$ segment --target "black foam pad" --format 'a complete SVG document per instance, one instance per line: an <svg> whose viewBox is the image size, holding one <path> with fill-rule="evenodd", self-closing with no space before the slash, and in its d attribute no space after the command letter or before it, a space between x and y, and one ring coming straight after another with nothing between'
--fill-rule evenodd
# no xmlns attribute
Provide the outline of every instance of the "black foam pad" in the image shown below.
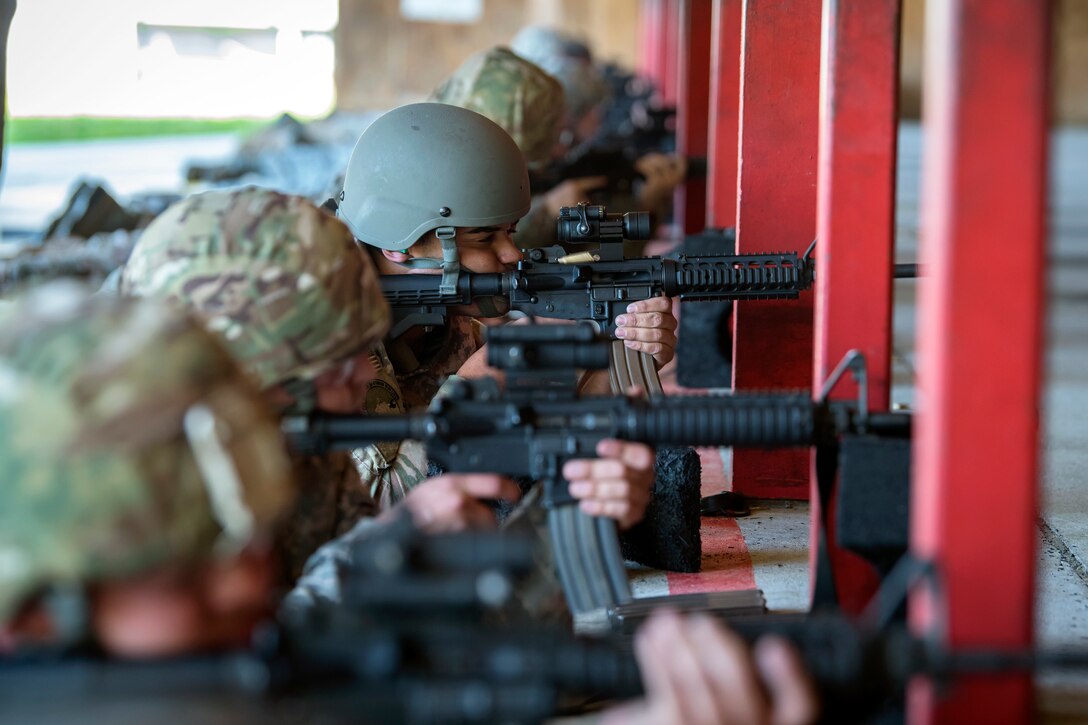
<svg viewBox="0 0 1088 725"><path fill-rule="evenodd" d="M677 572L698 572L701 567L700 508L700 488L701 462L694 448L658 448L655 465L656 476L652 498L643 521L620 535L624 558L652 567Z"/></svg>

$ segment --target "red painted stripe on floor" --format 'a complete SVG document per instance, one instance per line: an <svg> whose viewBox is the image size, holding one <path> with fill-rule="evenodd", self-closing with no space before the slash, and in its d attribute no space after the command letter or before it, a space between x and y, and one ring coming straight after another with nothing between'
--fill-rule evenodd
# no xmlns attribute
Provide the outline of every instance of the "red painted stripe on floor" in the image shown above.
<svg viewBox="0 0 1088 725"><path fill-rule="evenodd" d="M751 589L756 587L752 562L742 533L736 521L729 518L703 517L701 530L703 553L703 571L691 574L667 573L668 594L680 594Z"/></svg>
<svg viewBox="0 0 1088 725"><path fill-rule="evenodd" d="M711 517L703 517L701 526L703 570L692 574L666 573L669 594L676 594L739 590L756 588L752 562L742 532L734 519ZM716 448L697 448L702 467L701 494L707 496L731 489L724 469L720 450ZM709 390L680 388L675 382L675 364L671 363L660 371L663 387L667 394L696 395L711 395Z"/></svg>

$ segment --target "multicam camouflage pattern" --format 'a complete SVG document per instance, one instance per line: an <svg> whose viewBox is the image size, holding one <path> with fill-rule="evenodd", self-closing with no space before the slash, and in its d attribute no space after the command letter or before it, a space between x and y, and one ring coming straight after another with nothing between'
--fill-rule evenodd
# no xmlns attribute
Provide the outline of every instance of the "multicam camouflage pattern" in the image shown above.
<svg viewBox="0 0 1088 725"><path fill-rule="evenodd" d="M456 373L475 352L484 346L484 325L474 318L463 316L452 316L447 325L424 340L424 346L430 349L427 353L420 353L421 346L409 347L399 340L385 341L402 394L406 410L413 411L424 409L429 405L448 378Z"/></svg>
<svg viewBox="0 0 1088 725"><path fill-rule="evenodd" d="M384 442L353 450L352 457L365 488L383 511L402 501L409 491L427 478L427 456L425 448L419 441ZM383 346L376 346L372 352L370 361L378 375L368 385L366 400L366 412L373 415L392 414L403 414L407 411L393 365Z"/></svg>
<svg viewBox="0 0 1088 725"><path fill-rule="evenodd" d="M461 107L484 115L502 127L515 141L530 165L547 163L551 158L565 116L563 90L557 81L533 63L500 46L474 55L467 60L432 94L429 100Z"/></svg>
<svg viewBox="0 0 1088 725"><path fill-rule="evenodd" d="M146 230L123 275L122 291L165 297L194 311L222 336L235 354L254 371L264 386L310 380L332 365L379 342L386 329L389 315L371 259L357 245L345 226L304 199L265 190L247 189L198 195L169 209ZM288 520L278 529L276 539L283 551L288 575L297 576L306 558L322 543L341 533L361 517L372 515L376 508L347 453L295 460L302 495ZM298 400L308 386L291 386Z"/></svg>
<svg viewBox="0 0 1088 725"><path fill-rule="evenodd" d="M484 345L483 324L469 317L452 317L450 324L423 340L423 348L429 348L429 354L418 353L400 340L386 341L386 346L375 347L371 358L378 375L368 385L366 409L371 414L401 414L426 408L449 377L453 376L470 356ZM402 501L412 489L427 479L428 461L425 447L415 440L373 445L353 450L352 455L364 486L383 511ZM386 353L387 345L395 359Z"/></svg>
<svg viewBox="0 0 1088 725"><path fill-rule="evenodd" d="M24 600L43 586L131 576L167 563L194 562L215 553L233 552L269 527L293 498L287 458L277 422L248 376L244 375L222 345L200 325L152 301L90 296L67 284L44 286L0 313L0 466L4 504L0 508L0 623L10 617Z"/></svg>
<svg viewBox="0 0 1088 725"><path fill-rule="evenodd" d="M367 541L380 537L384 528L381 523L373 519L362 519L346 533L323 545L307 560L302 573L281 603L280 612L286 621L307 621L309 612L315 607L325 603L342 603L342 592L340 584L346 568L352 566L352 551Z"/></svg>
<svg viewBox="0 0 1088 725"><path fill-rule="evenodd" d="M145 230L128 261L120 283L122 293L170 299L198 313L267 387L293 379L312 379L333 364L379 341L387 328L389 315L371 260L359 249L347 227L303 198L255 188L209 192L191 197L170 207Z"/></svg>
<svg viewBox="0 0 1088 725"><path fill-rule="evenodd" d="M299 577L308 558L323 544L345 533L360 520L376 516L378 509L367 488L360 484L360 477L349 452L335 452L319 456L293 457L294 475L299 484L299 497L289 517L276 530L275 539L283 559L285 580L292 582Z"/></svg>

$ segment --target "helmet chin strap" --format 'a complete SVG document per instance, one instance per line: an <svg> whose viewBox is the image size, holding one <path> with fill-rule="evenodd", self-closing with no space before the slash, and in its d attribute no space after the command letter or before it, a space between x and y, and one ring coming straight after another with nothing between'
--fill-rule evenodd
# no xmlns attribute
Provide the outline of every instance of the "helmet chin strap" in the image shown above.
<svg viewBox="0 0 1088 725"><path fill-rule="evenodd" d="M410 269L442 269L442 278L440 282L440 293L452 295L456 293L457 285L460 269L460 264L455 240L456 228L451 226L446 226L435 229L435 234L441 243L442 253L442 259L426 258L410 258L401 264Z"/></svg>

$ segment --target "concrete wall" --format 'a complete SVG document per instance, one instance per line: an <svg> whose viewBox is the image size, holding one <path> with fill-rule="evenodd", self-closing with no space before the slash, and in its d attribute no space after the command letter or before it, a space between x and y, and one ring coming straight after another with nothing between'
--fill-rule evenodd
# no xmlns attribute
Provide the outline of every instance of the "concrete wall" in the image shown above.
<svg viewBox="0 0 1088 725"><path fill-rule="evenodd" d="M1059 0L1055 17L1054 34L1054 57L1055 73L1053 91L1055 98L1055 116L1058 121L1082 124L1088 124L1088 3L1083 0Z"/></svg>
<svg viewBox="0 0 1088 725"><path fill-rule="evenodd" d="M582 31L600 58L620 61L631 68L635 65L639 0L483 0L483 17L474 25L411 21L401 17L400 0L340 0L340 18L336 36L336 82L339 107L346 110L379 110L422 99L472 53L509 41L522 26L529 23L555 24Z"/></svg>
<svg viewBox="0 0 1088 725"><path fill-rule="evenodd" d="M1054 18L1052 42L1053 52L1053 108L1055 121L1059 123L1088 124L1088 3L1084 0L1054 0ZM905 0L903 22L901 112L905 117L918 118L921 106L923 65L924 17L926 0Z"/></svg>
<svg viewBox="0 0 1088 725"><path fill-rule="evenodd" d="M339 107L350 110L379 110L422 99L471 53L507 41L526 23L555 24L582 32L601 59L616 60L633 69L638 57L638 13L641 0L483 0L484 15L480 22L469 25L409 21L400 16L400 0L340 0L340 20L336 35L336 82ZM1057 122L1088 124L1088 0L1055 0L1054 49L1055 118ZM901 107L904 117L917 118L921 109L925 0L904 0Z"/></svg>

